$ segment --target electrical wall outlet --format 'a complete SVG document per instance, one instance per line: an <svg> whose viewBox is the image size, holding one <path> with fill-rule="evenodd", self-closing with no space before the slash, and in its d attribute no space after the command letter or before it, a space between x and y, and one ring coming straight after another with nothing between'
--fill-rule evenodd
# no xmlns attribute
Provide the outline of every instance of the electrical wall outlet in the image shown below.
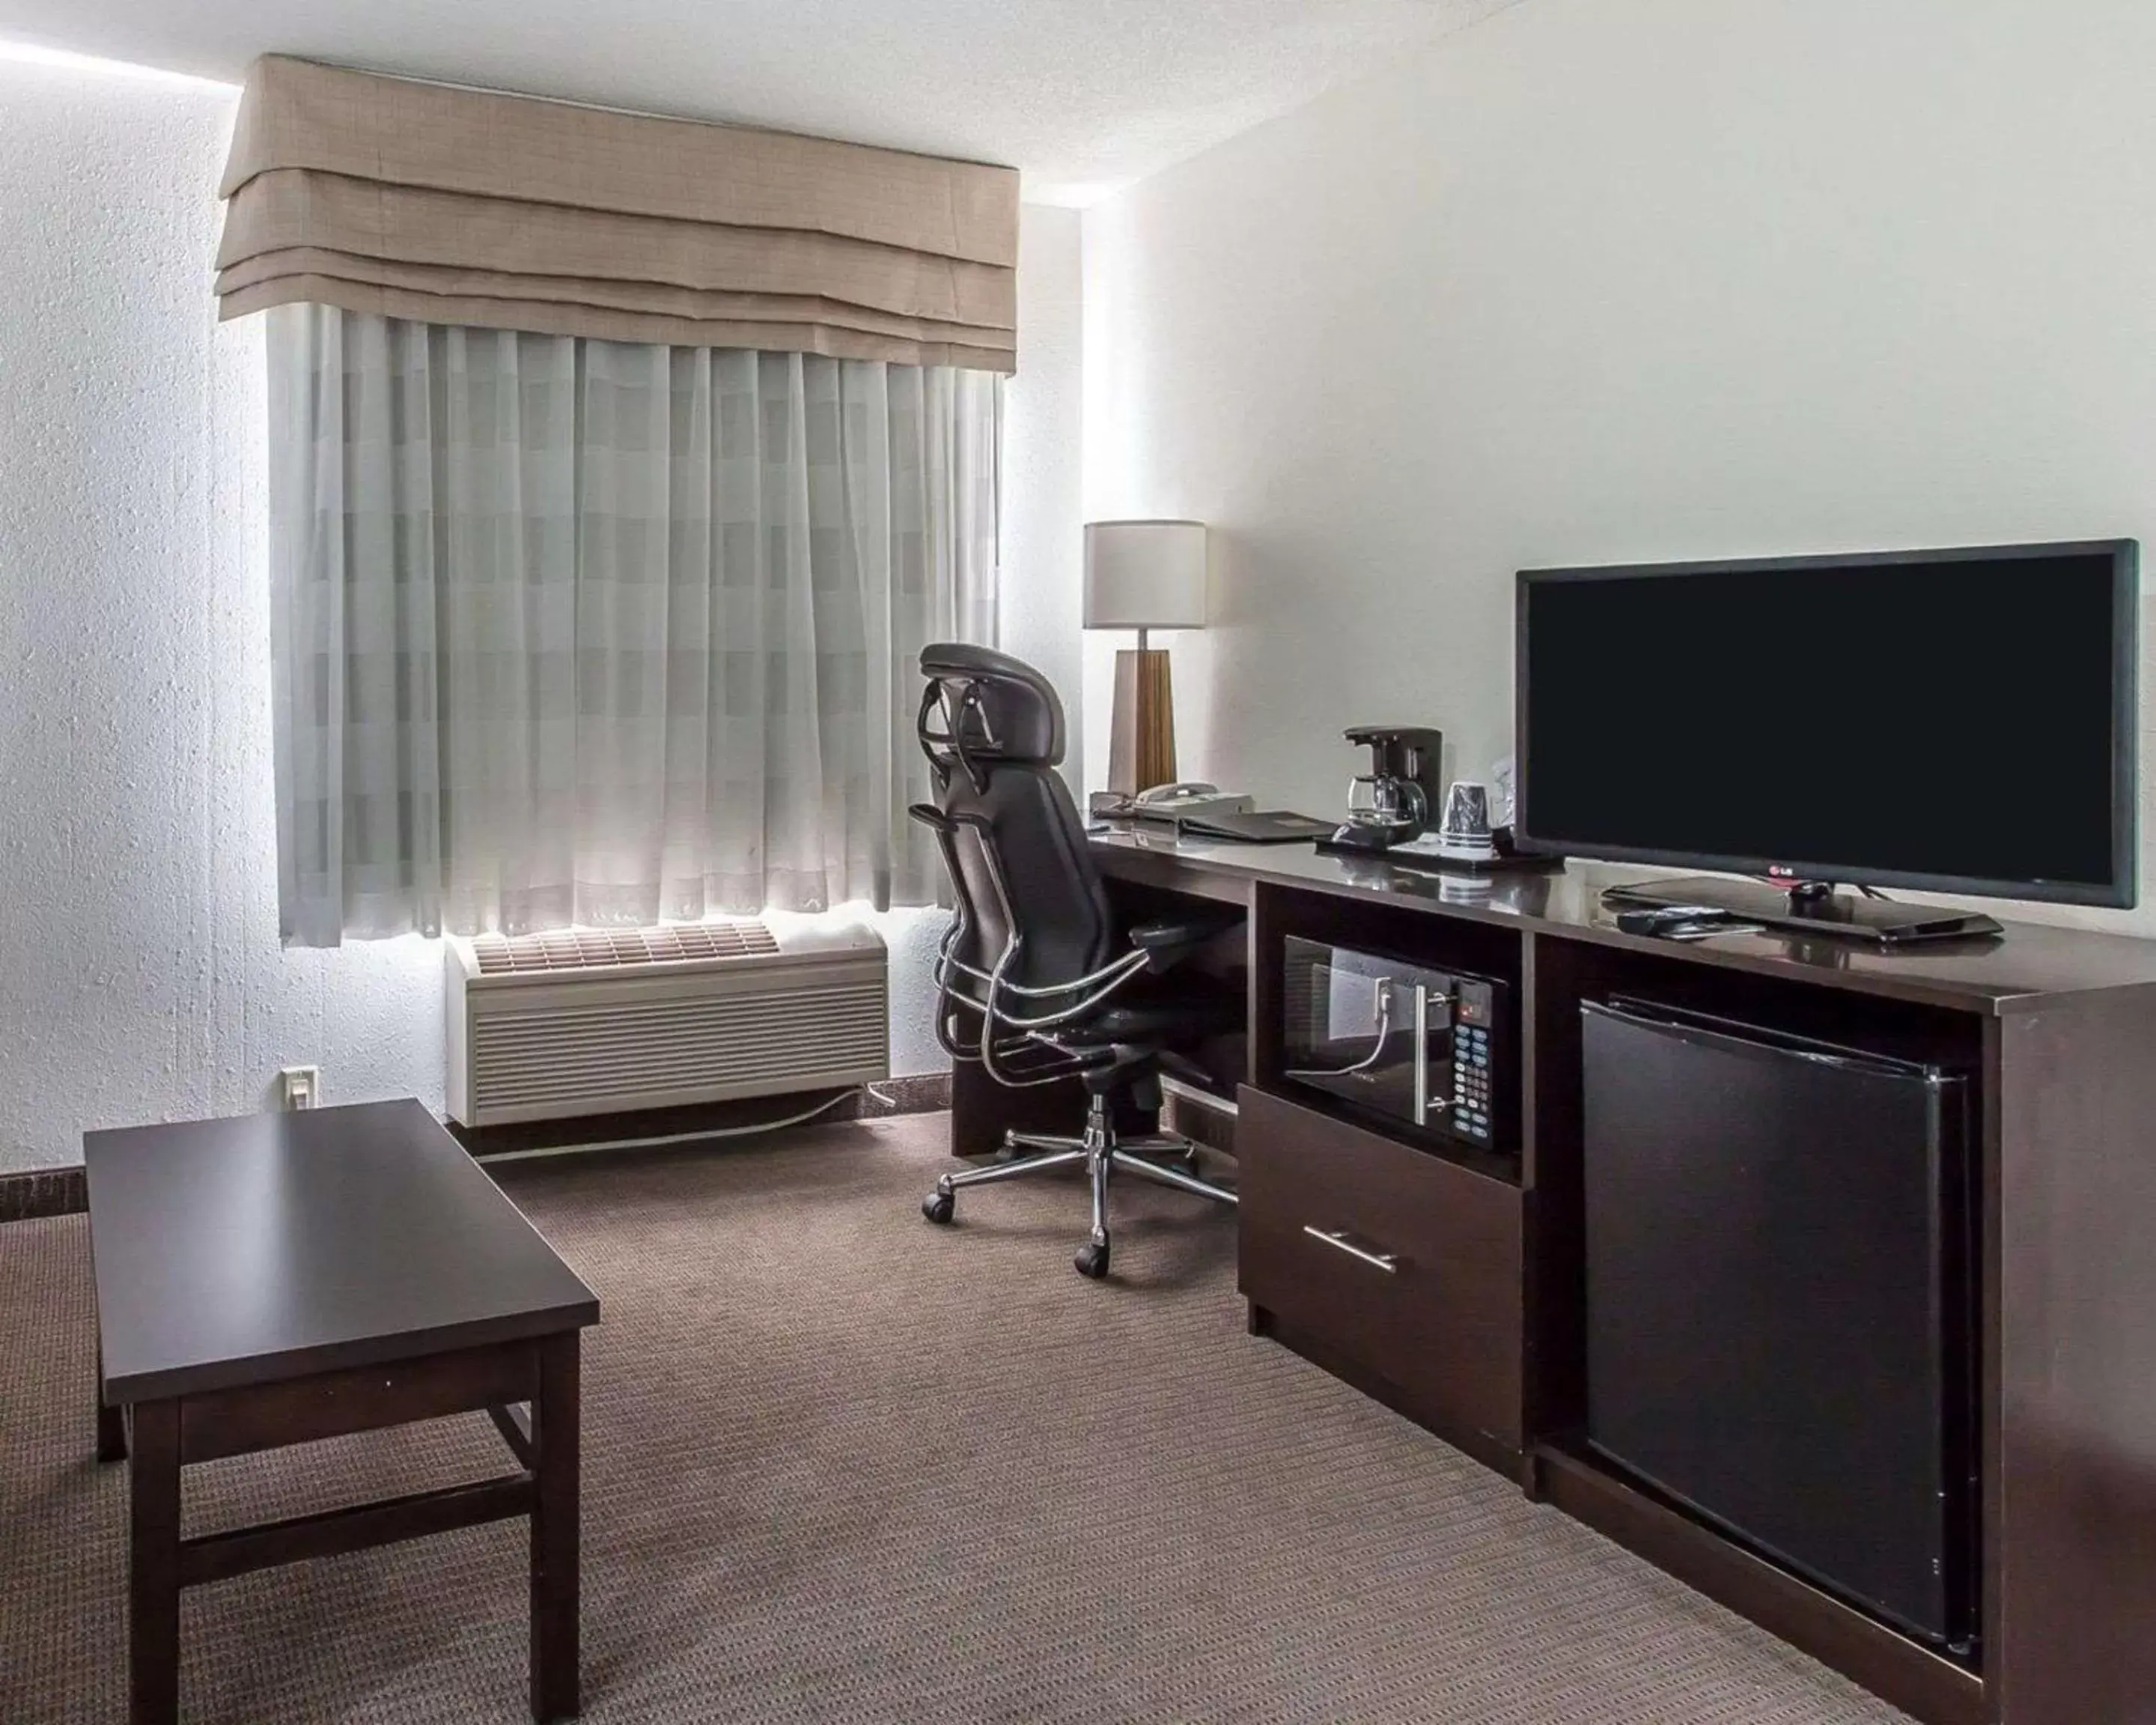
<svg viewBox="0 0 2156 1725"><path fill-rule="evenodd" d="M281 1108L288 1111L315 1108L321 1103L321 1070L316 1065L281 1068L279 1074L278 1093Z"/></svg>

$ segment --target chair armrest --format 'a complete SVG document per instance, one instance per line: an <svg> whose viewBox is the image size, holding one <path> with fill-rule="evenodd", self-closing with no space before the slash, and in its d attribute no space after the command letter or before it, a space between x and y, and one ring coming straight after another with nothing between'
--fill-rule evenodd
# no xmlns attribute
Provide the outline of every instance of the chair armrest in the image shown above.
<svg viewBox="0 0 2156 1725"><path fill-rule="evenodd" d="M1132 927L1127 932L1131 945L1147 956L1147 969L1156 973L1165 971L1189 953L1235 925L1233 920L1213 916L1188 916L1158 919Z"/></svg>

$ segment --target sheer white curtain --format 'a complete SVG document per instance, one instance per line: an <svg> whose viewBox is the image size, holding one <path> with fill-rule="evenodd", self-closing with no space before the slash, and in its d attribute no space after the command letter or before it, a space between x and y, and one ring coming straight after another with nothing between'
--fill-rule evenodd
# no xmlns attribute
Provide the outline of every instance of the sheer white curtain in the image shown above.
<svg viewBox="0 0 2156 1725"><path fill-rule="evenodd" d="M423 325L309 305L270 313L273 646L283 933L296 945L393 934L646 923L719 911L933 901L938 861L904 808L929 793L912 727L919 647L934 639L993 639L999 380L987 373L778 353L649 346Z"/></svg>

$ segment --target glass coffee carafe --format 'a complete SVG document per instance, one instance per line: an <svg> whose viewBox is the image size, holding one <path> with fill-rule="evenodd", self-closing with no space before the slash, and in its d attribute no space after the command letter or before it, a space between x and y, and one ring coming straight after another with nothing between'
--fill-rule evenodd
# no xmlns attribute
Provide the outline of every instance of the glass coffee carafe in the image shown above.
<svg viewBox="0 0 2156 1725"><path fill-rule="evenodd" d="M1352 825L1386 831L1394 843L1418 834L1427 824L1430 809L1421 787L1411 780L1385 773L1371 773L1351 778L1347 800L1348 819Z"/></svg>

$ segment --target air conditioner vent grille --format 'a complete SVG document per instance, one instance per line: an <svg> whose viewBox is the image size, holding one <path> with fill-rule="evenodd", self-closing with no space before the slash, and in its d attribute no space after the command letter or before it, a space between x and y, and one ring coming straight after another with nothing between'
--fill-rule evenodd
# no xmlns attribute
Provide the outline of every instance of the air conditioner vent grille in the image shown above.
<svg viewBox="0 0 2156 1725"><path fill-rule="evenodd" d="M484 1109L556 1114L662 1106L701 1096L779 1092L826 1081L836 1086L882 1076L889 1070L886 990L880 979L837 986L793 985L778 991L488 1013L472 1026L470 1082Z"/></svg>
<svg viewBox="0 0 2156 1725"><path fill-rule="evenodd" d="M472 948L479 972L483 975L583 969L620 969L690 961L777 954L781 948L771 932L761 921L742 919L620 931L565 930L518 937L481 936L473 941Z"/></svg>
<svg viewBox="0 0 2156 1725"><path fill-rule="evenodd" d="M775 916L621 931L585 930L516 937L454 938L444 944L448 1056L444 1097L453 1118L472 1127L698 1106L734 1099L853 1087L889 1076L888 951L873 929L856 924L803 926Z"/></svg>

